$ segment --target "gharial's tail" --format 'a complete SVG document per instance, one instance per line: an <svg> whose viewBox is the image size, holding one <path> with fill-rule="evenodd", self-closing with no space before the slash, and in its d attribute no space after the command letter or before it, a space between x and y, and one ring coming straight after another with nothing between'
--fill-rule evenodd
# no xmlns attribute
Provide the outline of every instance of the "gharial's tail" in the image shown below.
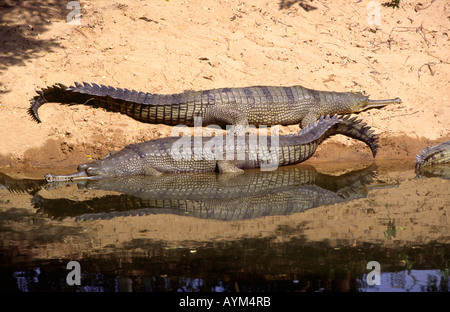
<svg viewBox="0 0 450 312"><path fill-rule="evenodd" d="M44 88L41 90L36 91L38 95L34 97L30 100L31 105L28 110L29 115L38 123L42 122L40 118L38 113L38 109L44 104L48 102L57 102L69 104L70 103L76 103L81 104L85 103L91 99L92 95L82 93L78 92L73 92L73 87L68 87L62 84L57 84Z"/></svg>
<svg viewBox="0 0 450 312"><path fill-rule="evenodd" d="M374 134L374 130L369 126L361 120L356 117L350 117L350 115L339 116L339 122L332 126L327 132L324 136L329 136L337 134L342 134L349 137L359 140L367 144L371 150L374 158L377 153L379 147L378 142L378 135Z"/></svg>
<svg viewBox="0 0 450 312"><path fill-rule="evenodd" d="M32 117L32 119L38 123L41 123L41 120L38 114L38 110L40 106L52 99L57 99L63 96L65 90L65 86L55 85L54 86L48 87L41 90L35 91L39 94L31 99L31 105L28 110L28 114ZM48 101L47 99L48 96Z"/></svg>
<svg viewBox="0 0 450 312"><path fill-rule="evenodd" d="M31 99L31 105L28 112L36 122L40 123L41 120L38 114L38 110L44 103L51 102L57 102L67 104L87 104L104 108L113 112L120 112L128 115L138 120L150 122L152 121L150 117L148 108L144 110L142 105L146 106L150 103L154 103L159 104L159 97L148 93L102 85L85 83L79 83L75 82L75 85L68 87L59 83L41 90L37 91L38 95ZM160 101L163 105L166 101Z"/></svg>

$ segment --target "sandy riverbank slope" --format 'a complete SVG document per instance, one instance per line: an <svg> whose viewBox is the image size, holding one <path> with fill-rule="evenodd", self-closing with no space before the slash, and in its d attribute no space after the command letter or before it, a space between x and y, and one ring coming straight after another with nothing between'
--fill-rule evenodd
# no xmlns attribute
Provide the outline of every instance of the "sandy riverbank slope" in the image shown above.
<svg viewBox="0 0 450 312"><path fill-rule="evenodd" d="M414 155L426 146L449 139L450 57L450 4L446 1L402 1L399 8L392 8L365 1L358 3L351 1L234 1L165 1L113 0L81 1L81 25L69 25L66 21L68 1L21 1L5 0L0 6L0 166L11 168L70 168L79 163L102 157L110 150L119 149L128 144L170 135L171 126L142 124L126 116L80 105L71 107L49 102L40 109L43 124L36 124L27 114L30 98L35 95L35 90L59 82L69 85L76 81L94 82L155 93L174 93L189 89L199 90L223 87L238 87L256 85L302 85L320 90L347 91L364 91L374 99L400 97L403 104L365 112L359 115L380 134L380 152L376 159L413 161ZM310 161L371 159L370 153L361 143L342 137L336 137L324 144ZM366 17L380 10L379 26L370 26ZM282 129L283 134L298 130L297 125ZM347 149L350 145L362 150Z"/></svg>

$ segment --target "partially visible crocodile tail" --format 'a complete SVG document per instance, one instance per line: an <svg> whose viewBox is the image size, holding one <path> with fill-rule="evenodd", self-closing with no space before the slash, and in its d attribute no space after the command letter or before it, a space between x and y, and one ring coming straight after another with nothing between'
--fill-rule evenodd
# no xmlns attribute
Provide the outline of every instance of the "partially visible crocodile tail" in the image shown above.
<svg viewBox="0 0 450 312"><path fill-rule="evenodd" d="M422 167L441 164L448 163L450 162L450 140L424 149L419 153L421 154L416 155L416 169L420 169Z"/></svg>

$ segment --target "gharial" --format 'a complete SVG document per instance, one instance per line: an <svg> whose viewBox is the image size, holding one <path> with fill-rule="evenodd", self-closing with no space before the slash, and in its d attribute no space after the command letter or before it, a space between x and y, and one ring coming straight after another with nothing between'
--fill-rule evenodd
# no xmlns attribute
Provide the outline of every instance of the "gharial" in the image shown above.
<svg viewBox="0 0 450 312"><path fill-rule="evenodd" d="M79 179L92 179L138 175L155 175L165 173L192 172L212 172L231 173L241 172L245 169L263 168L270 171L278 167L300 163L312 156L321 142L332 135L341 134L361 141L370 147L374 158L378 148L378 137L366 124L357 119L348 115L341 117L328 115L302 129L297 135L271 136L266 136L267 144L254 144L261 142L261 136L251 136L247 133L242 140L235 136L229 136L233 139L231 143L222 135L211 137L167 137L129 145L119 151L100 160L78 166L78 172L70 175L55 175L47 174L45 177L47 181L63 181Z"/></svg>
<svg viewBox="0 0 450 312"><path fill-rule="evenodd" d="M76 82L74 86L66 86L59 83L36 92L39 94L31 99L31 105L28 111L35 121L41 122L38 112L39 107L48 102L58 102L66 104L84 104L101 107L109 111L122 113L142 122L176 125L182 124L190 126L194 126L194 118L199 117L203 126L214 124L223 127L227 125L242 125L245 129L248 125L261 126L301 124L302 129L320 117L326 115L357 113L370 108L380 108L392 103L402 103L399 98L383 100L371 100L360 92L337 92L319 91L299 86L282 87L270 86L258 86L238 88L223 88L200 91L188 91L172 94L154 94L102 85L85 83L81 84Z"/></svg>

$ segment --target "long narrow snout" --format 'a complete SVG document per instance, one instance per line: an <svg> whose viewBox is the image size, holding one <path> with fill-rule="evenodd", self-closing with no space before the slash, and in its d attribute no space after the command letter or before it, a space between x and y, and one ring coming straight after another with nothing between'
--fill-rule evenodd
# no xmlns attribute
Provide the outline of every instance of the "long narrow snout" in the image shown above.
<svg viewBox="0 0 450 312"><path fill-rule="evenodd" d="M94 162L82 164L78 165L77 172L69 175L59 175L45 174L45 178L47 182L63 182L79 180L94 179L101 177L99 176L103 176L101 168L100 170L101 165L98 161L94 161Z"/></svg>
<svg viewBox="0 0 450 312"><path fill-rule="evenodd" d="M362 109L360 110L364 110L372 108L378 108L383 107L390 104L400 104L402 103L401 99L397 97L398 98L393 99L377 100L371 100L367 99L367 100L363 102Z"/></svg>
<svg viewBox="0 0 450 312"><path fill-rule="evenodd" d="M73 174L67 175L58 175L46 174L45 176L45 180L48 182L62 182L78 180L83 179L90 179L91 177L87 175L85 171L80 171L78 172Z"/></svg>

